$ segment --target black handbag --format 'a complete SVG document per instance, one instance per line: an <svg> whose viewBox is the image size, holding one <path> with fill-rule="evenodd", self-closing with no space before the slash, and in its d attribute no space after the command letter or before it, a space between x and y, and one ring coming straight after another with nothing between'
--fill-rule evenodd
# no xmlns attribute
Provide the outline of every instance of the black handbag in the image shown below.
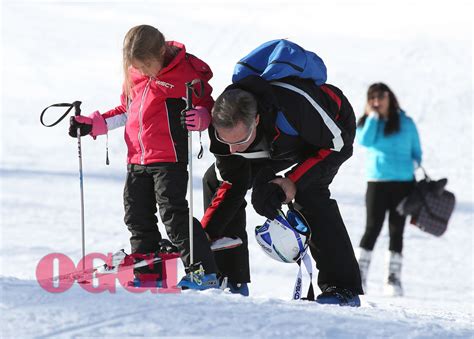
<svg viewBox="0 0 474 339"><path fill-rule="evenodd" d="M446 178L438 180L432 180L422 168L424 174L424 178L416 183L414 189L407 197L403 199L397 207L397 212L405 216L411 215L411 219L410 223L417 227L423 231L436 236L441 236L446 231L448 223L455 206L455 197L453 193L445 189L447 182Z"/></svg>

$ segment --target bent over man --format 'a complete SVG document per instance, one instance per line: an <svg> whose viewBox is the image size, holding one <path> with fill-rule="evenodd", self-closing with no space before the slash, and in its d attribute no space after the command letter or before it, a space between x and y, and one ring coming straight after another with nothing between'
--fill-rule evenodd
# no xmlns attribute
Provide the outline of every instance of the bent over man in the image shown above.
<svg viewBox="0 0 474 339"><path fill-rule="evenodd" d="M252 187L252 204L257 213L270 219L275 217L282 204L294 201L294 205L308 221L312 234L309 246L319 272L318 284L322 292L317 298L317 302L356 306L360 305L359 294L363 294L357 261L336 201L330 198L329 186L342 164L352 155L355 132L355 119L352 106L339 88L325 83L327 70L319 57L286 40L275 40L262 45L241 61L234 72L233 83L217 98L212 113L212 125L209 129L211 149L217 160L207 171L203 179L205 212L202 222L203 227L211 240L223 238L241 238L243 245L214 253L220 272L227 277L231 290L248 295L247 284L250 280L247 236L246 229L246 192ZM298 74L292 72L298 66L290 64L293 60L271 60L272 55L281 57L288 48L301 55L307 67L314 67L307 76L306 69ZM256 58L264 61L265 71L258 71L249 63ZM282 178L275 174L289 168Z"/></svg>

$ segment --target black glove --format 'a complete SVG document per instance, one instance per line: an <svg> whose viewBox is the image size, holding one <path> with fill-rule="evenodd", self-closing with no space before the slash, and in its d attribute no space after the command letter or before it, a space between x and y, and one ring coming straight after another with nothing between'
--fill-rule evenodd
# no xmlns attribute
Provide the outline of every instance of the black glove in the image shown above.
<svg viewBox="0 0 474 339"><path fill-rule="evenodd" d="M286 198L286 194L278 184L268 182L277 177L270 167L265 167L259 172L255 178L252 192L251 201L254 208L257 213L272 220L278 215L278 210L282 208L282 203Z"/></svg>
<svg viewBox="0 0 474 339"><path fill-rule="evenodd" d="M92 130L92 119L88 118L89 117L78 116L82 122L78 122L76 119L76 116L72 116L70 119L69 135L72 137L77 137L77 129L80 128L80 136L84 136L90 134Z"/></svg>

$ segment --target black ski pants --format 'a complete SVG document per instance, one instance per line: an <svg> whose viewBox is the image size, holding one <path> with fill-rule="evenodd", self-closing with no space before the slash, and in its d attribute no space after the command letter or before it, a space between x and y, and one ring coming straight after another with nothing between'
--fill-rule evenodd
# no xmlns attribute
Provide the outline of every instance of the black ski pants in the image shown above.
<svg viewBox="0 0 474 339"><path fill-rule="evenodd" d="M403 198L410 194L414 186L414 181L405 182L397 181L388 181L384 182L368 182L366 194L366 227L365 232L360 241L360 247L371 251L374 247L377 239L381 231L387 211L389 215L388 219L389 235L390 239L389 246L389 250L394 252L401 253L403 248L403 235L406 218L397 212L396 208Z"/></svg>
<svg viewBox="0 0 474 339"><path fill-rule="evenodd" d="M156 215L158 203L160 218L164 225L170 241L179 249L181 258L187 268L190 263L189 228L189 210L186 198L188 175L186 163L158 163L147 165L138 165L132 164L128 165L127 177L124 190L125 223L132 235L130 239L132 253L153 253L158 250L158 243L162 238L157 226L158 219ZM209 242L198 220L194 218L194 262L201 262L206 273L217 273L217 268Z"/></svg>
<svg viewBox="0 0 474 339"><path fill-rule="evenodd" d="M244 241L242 245L232 249L223 250L214 252L214 255L218 269L221 275L228 278L229 282L236 283L246 283L250 282L249 252L248 251L248 238L246 230L246 214L245 207L248 205L244 198L243 200L233 202L239 206L238 210L228 224L225 230L221 233L223 237L237 237ZM221 183L217 178L214 163L206 172L203 178L203 195L204 211L208 208L212 201Z"/></svg>
<svg viewBox="0 0 474 339"><path fill-rule="evenodd" d="M312 257L315 259L318 270L318 284L322 291L330 285L349 289L359 294L363 294L358 264L354 254L353 248L337 205L336 201L330 198L329 186L337 172L338 168L333 168L327 170L304 189L298 190L295 199L295 205L306 218L312 231L312 236L309 244ZM216 261L220 272L232 282L250 282L248 244L247 237L245 208L247 204L245 199L234 202L240 206L239 211L228 224L229 225L224 231L223 236L239 236L245 244L234 249L222 251L215 253ZM204 201L206 209L209 205L220 184L216 176L214 164L208 170L203 179ZM252 166L252 175L256 175L263 164Z"/></svg>
<svg viewBox="0 0 474 339"><path fill-rule="evenodd" d="M298 190L295 197L295 207L300 210L306 219L310 227L312 233L309 245L312 256L316 262L316 266L319 272L318 277L318 285L323 292L328 286L334 286L348 289L357 294L363 294L359 268L348 233L345 226L337 204L336 200L330 198L330 194L329 185L337 174L338 168L327 168L323 174L316 180L315 180L303 190Z"/></svg>

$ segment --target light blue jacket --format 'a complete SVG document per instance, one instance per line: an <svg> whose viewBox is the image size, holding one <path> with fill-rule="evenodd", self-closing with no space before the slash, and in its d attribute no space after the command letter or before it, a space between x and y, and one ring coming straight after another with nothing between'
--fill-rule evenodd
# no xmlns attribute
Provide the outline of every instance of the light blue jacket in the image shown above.
<svg viewBox="0 0 474 339"><path fill-rule="evenodd" d="M407 117L404 111L400 111L400 130L394 134L384 135L385 121L376 115L369 115L366 120L363 126L358 127L356 133L356 139L358 143L367 148L366 174L368 181L410 181L414 179L415 162L419 165L421 164L422 154L419 137L415 124L411 118Z"/></svg>

